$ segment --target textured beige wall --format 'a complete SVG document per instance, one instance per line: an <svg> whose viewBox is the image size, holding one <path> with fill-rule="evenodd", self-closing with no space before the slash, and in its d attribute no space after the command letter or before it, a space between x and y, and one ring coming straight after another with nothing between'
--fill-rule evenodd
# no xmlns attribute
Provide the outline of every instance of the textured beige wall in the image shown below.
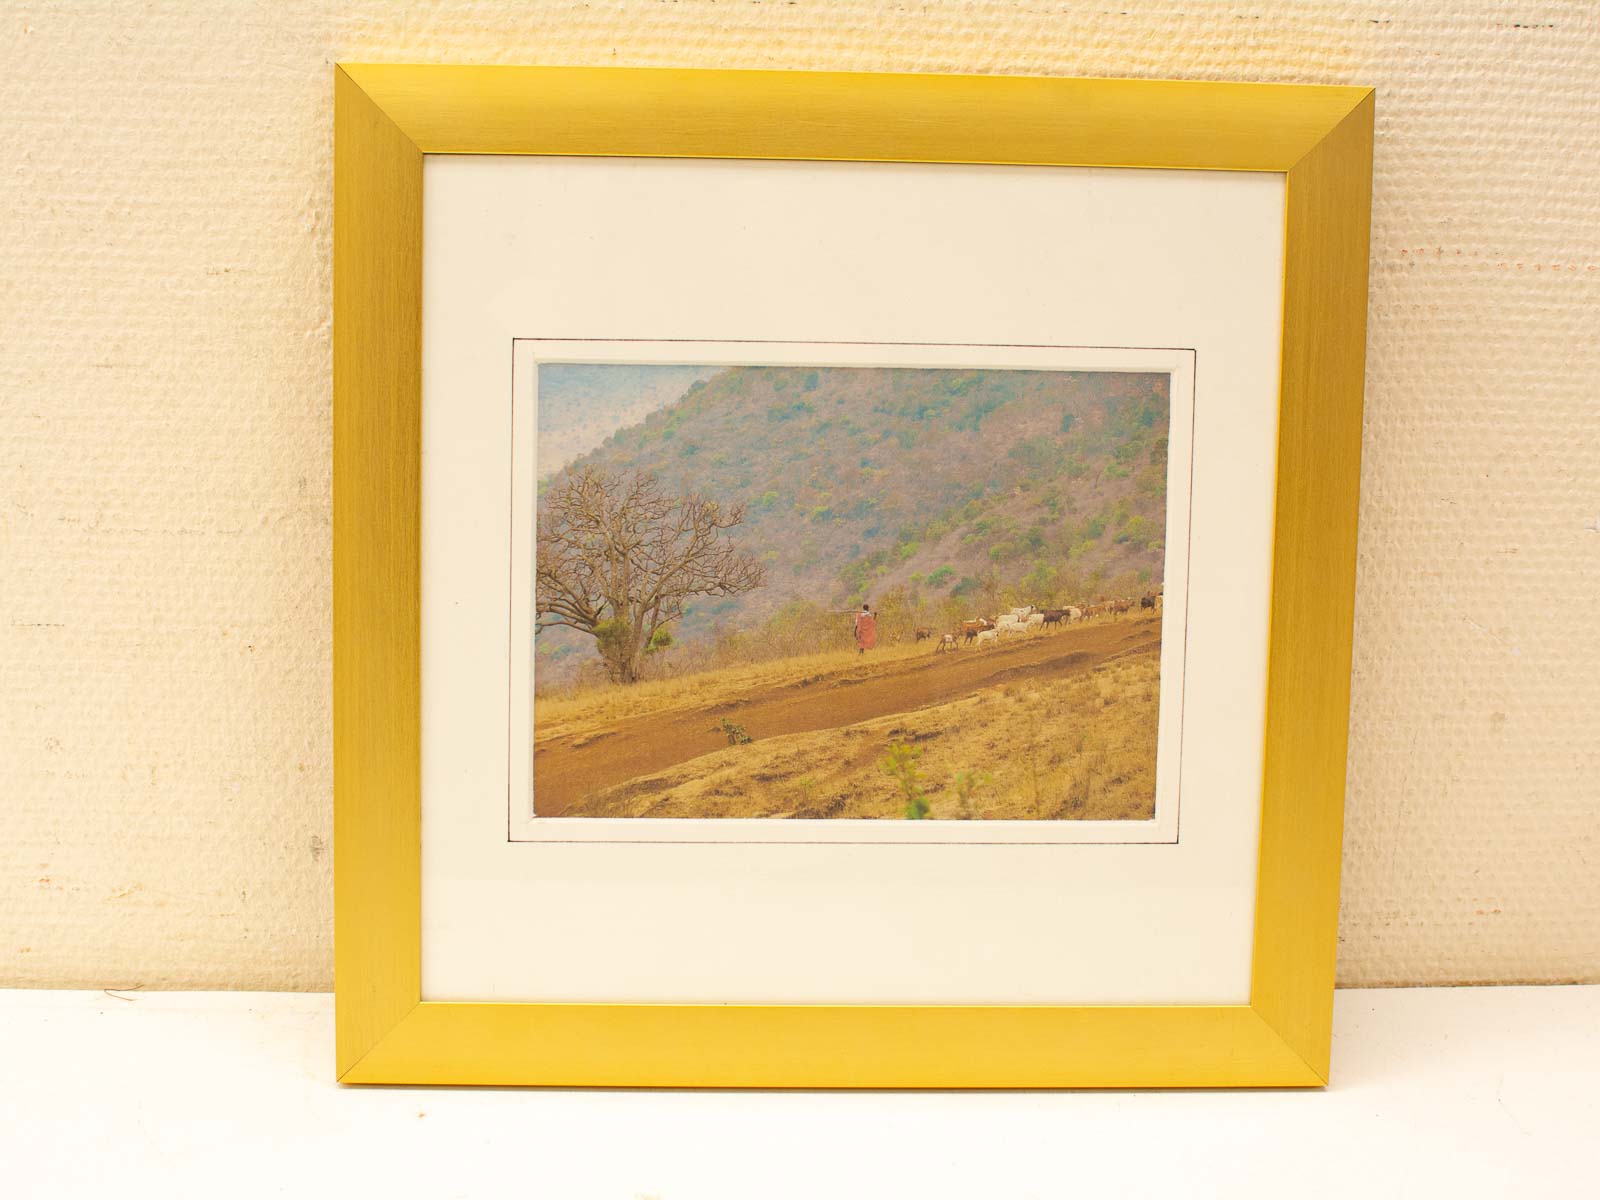
<svg viewBox="0 0 1600 1200"><path fill-rule="evenodd" d="M1591 4L1180 3L594 0L590 3L11 3L0 6L0 916L0 983L322 989L330 983L329 502L331 64L339 60L530 62L1120 75L1373 84L1379 91L1369 377L1341 976L1346 983L1600 979L1600 260L1600 20Z"/></svg>

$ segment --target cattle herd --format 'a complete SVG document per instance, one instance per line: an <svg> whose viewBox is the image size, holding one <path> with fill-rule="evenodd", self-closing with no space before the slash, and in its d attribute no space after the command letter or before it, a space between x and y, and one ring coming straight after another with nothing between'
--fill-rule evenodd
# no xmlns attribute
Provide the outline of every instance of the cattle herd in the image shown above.
<svg viewBox="0 0 1600 1200"><path fill-rule="evenodd" d="M1162 604L1162 593L1159 587L1137 599L1125 598L1098 601L1092 605L1041 609L1026 605L1013 608L992 618L978 617L964 621L953 631L941 632L921 625L914 630L915 642L933 641L935 653L954 651L967 644L980 648L997 642L1003 637L1041 631L1048 626L1086 621L1100 617L1116 618L1137 607L1143 610L1153 610Z"/></svg>

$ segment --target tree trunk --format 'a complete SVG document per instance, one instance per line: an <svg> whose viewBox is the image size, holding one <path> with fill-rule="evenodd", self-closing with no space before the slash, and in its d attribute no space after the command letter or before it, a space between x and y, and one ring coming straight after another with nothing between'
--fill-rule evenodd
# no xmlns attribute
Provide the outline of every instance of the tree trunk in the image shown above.
<svg viewBox="0 0 1600 1200"><path fill-rule="evenodd" d="M611 639L604 652L614 681L623 684L633 684L639 680L642 668L644 638L638 626L630 623L622 627Z"/></svg>

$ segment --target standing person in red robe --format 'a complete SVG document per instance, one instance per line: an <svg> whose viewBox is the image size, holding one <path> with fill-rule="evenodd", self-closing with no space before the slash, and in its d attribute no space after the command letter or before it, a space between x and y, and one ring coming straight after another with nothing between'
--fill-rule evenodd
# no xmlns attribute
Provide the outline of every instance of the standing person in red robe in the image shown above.
<svg viewBox="0 0 1600 1200"><path fill-rule="evenodd" d="M862 654L875 647L876 634L875 623L875 616L871 613L867 604L863 604L861 612L854 617L854 632L858 653Z"/></svg>

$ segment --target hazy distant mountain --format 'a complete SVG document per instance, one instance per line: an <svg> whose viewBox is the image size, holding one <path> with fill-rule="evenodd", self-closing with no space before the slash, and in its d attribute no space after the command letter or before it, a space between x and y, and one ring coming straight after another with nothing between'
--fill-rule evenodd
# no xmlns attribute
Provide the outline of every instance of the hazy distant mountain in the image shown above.
<svg viewBox="0 0 1600 1200"><path fill-rule="evenodd" d="M932 605L956 596L978 612L988 585L1015 586L1043 598L1084 600L1118 586L1124 592L1159 580L1163 556L1169 380L1165 374L870 368L733 367L693 381L681 399L612 434L576 461L612 470L654 471L670 488L749 504L749 516L735 536L768 564L768 586L746 596L705 602L686 617L678 639L692 638L723 622L757 621L798 596L843 610L904 585ZM587 638L540 635L542 664L589 649Z"/></svg>
<svg viewBox="0 0 1600 1200"><path fill-rule="evenodd" d="M646 366L622 364L541 364L539 369L538 453L540 474L548 474L594 448L616 429L639 422L651 411L676 401L694 383L708 378L722 368L701 366Z"/></svg>

